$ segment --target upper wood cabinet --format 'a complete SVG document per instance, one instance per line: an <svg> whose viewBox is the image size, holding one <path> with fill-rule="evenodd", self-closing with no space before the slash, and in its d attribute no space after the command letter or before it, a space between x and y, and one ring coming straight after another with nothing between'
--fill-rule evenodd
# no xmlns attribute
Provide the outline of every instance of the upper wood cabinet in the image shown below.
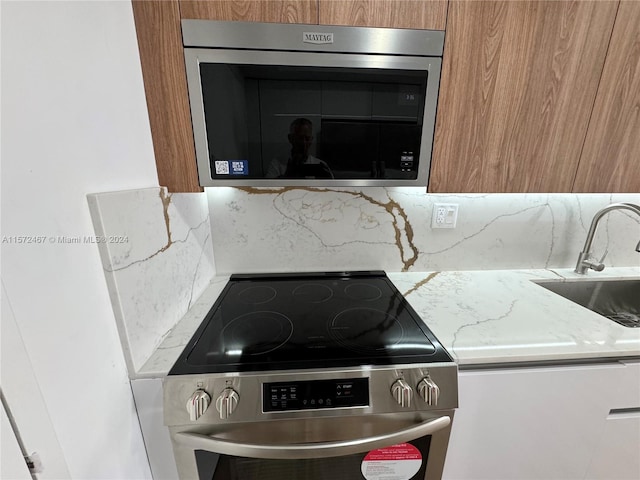
<svg viewBox="0 0 640 480"><path fill-rule="evenodd" d="M180 18L289 23L368 26L446 30L445 46L429 188L432 192L639 192L640 184L640 1L592 1L400 0L218 0L204 1L170 0L132 0L159 180L171 192L202 191L198 181L181 37Z"/></svg>
<svg viewBox="0 0 640 480"><path fill-rule="evenodd" d="M439 103L429 192L570 192L597 91L617 10L617 2L559 1L464 1L452 0L449 5Z"/></svg>
<svg viewBox="0 0 640 480"><path fill-rule="evenodd" d="M640 192L640 1L621 1L609 47L605 64L573 190L577 192Z"/></svg>
<svg viewBox="0 0 640 480"><path fill-rule="evenodd" d="M202 190L198 181L181 37L180 19L207 19L211 20L317 24L322 10L322 24L380 26L403 28L445 29L447 0L444 0L269 0L258 1L242 0L218 0L202 1L180 0L132 0L158 173L160 184L167 187L170 192L197 192Z"/></svg>
<svg viewBox="0 0 640 480"><path fill-rule="evenodd" d="M270 0L266 1L244 0L217 0L202 1L180 0L180 14L182 19L199 19L236 21L312 24L318 24L318 7L317 0Z"/></svg>
<svg viewBox="0 0 640 480"><path fill-rule="evenodd" d="M380 27L426 29L445 30L448 0L318 0L319 8L319 24L326 25L342 25Z"/></svg>
<svg viewBox="0 0 640 480"><path fill-rule="evenodd" d="M166 186L170 192L198 192L202 190L199 184L197 173L186 80L178 5L176 1L136 1L132 2L140 55L146 97L159 182L161 186Z"/></svg>
<svg viewBox="0 0 640 480"><path fill-rule="evenodd" d="M312 24L361 26L401 28L432 29L445 30L448 0L264 0L260 1L250 0L213 0L205 1L179 0L181 19L197 19Z"/></svg>
<svg viewBox="0 0 640 480"><path fill-rule="evenodd" d="M292 23L317 23L318 13L316 0L224 1L133 0L132 2L140 55L159 183L171 192L202 192L198 179L190 111L189 107L180 22L181 18Z"/></svg>

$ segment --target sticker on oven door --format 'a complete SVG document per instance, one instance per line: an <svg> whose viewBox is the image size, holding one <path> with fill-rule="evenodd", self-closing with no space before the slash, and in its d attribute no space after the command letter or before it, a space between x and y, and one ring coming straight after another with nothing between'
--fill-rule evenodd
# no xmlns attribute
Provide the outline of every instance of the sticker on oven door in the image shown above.
<svg viewBox="0 0 640 480"><path fill-rule="evenodd" d="M403 443L384 448L373 450L367 453L361 464L361 470L362 474L366 480L409 480L420 470L422 463L422 456L419 450L413 445L407 443Z"/></svg>
<svg viewBox="0 0 640 480"><path fill-rule="evenodd" d="M220 175L249 175L249 166L247 160L216 160L214 164L215 168L215 174Z"/></svg>

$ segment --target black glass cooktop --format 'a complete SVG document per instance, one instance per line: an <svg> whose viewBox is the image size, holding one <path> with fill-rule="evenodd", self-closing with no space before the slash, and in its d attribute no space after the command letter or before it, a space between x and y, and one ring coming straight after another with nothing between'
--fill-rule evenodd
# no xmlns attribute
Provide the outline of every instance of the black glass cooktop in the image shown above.
<svg viewBox="0 0 640 480"><path fill-rule="evenodd" d="M258 371L375 365L407 364L452 361L449 355L392 283L383 271L369 272L278 274L232 275L227 285L171 370L170 375L183 374Z"/></svg>

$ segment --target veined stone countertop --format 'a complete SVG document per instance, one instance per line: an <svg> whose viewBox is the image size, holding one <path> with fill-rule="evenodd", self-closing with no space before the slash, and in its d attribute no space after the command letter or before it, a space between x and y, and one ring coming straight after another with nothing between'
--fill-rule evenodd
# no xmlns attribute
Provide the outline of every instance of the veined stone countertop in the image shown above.
<svg viewBox="0 0 640 480"><path fill-rule="evenodd" d="M535 280L564 281L568 280L623 279L640 278L640 267L608 268L601 272L590 272L585 276L576 274L570 269L415 272L390 272L389 277L453 357L460 367L535 362L561 362L580 360L640 357L640 328L626 328L535 284ZM220 276L215 279L179 323L171 330L141 369L135 374L135 378L165 377L228 281L229 276Z"/></svg>

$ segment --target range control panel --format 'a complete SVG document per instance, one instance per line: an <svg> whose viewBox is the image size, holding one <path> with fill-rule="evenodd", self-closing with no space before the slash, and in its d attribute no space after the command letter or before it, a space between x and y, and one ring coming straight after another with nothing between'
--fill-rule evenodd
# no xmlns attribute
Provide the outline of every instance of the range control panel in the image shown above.
<svg viewBox="0 0 640 480"><path fill-rule="evenodd" d="M354 378L352 379L326 380L300 381L271 383L263 383L263 412L274 412L298 410L365 406L369 406L369 378Z"/></svg>

